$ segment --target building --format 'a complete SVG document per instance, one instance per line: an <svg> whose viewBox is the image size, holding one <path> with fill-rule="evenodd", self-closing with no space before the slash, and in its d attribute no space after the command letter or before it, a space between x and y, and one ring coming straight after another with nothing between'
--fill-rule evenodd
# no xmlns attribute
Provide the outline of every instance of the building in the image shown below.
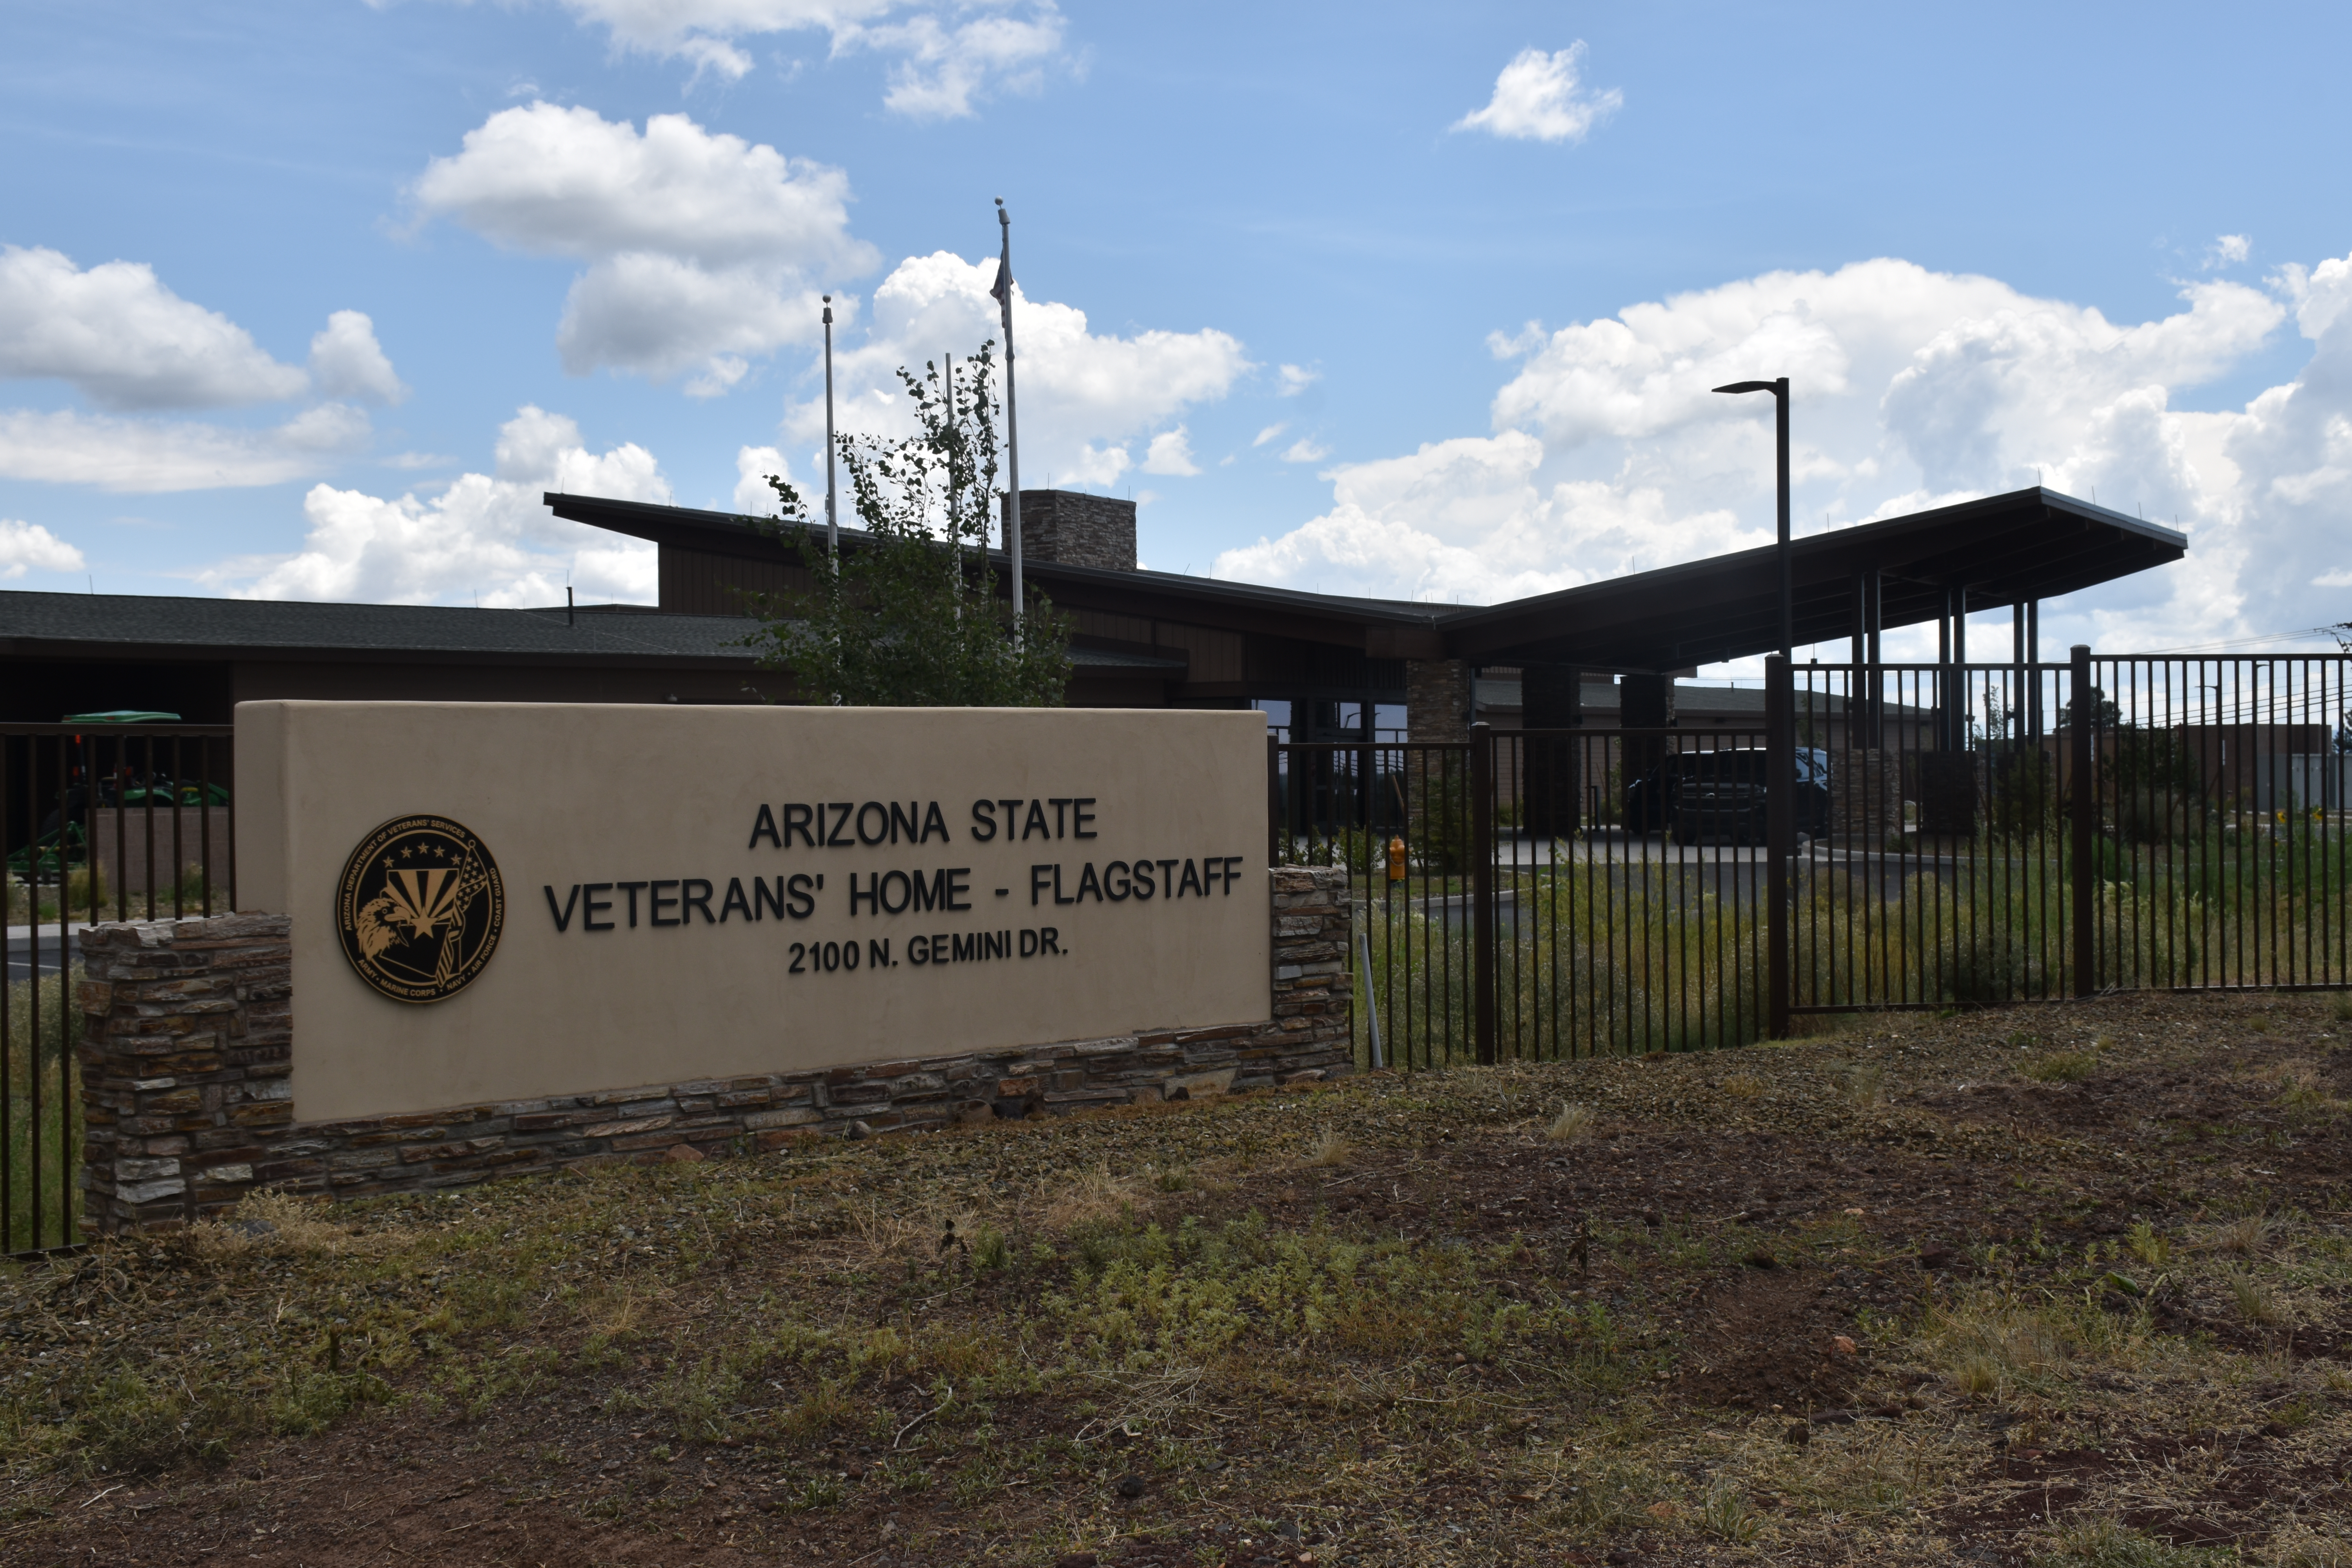
<svg viewBox="0 0 2352 1568"><path fill-rule="evenodd" d="M1777 644L1778 567L1771 548L1742 552L1498 605L1467 606L1330 595L1137 569L1133 503L1051 489L1023 492L1025 574L1075 622L1074 705L1281 708L1293 738L1338 740L1398 727L1418 739L1458 738L1477 711L1538 729L1576 726L1591 707L1629 726L1668 726L1700 690L1676 683L1697 666L1761 654ZM790 542L729 513L550 493L556 515L656 544L660 605L511 610L5 592L0 603L0 722L53 722L68 713L125 709L173 710L189 722L226 723L237 701L263 698L728 702L795 700L787 677L758 668L742 644L744 594L805 584L808 563ZM1852 639L1856 657L1873 651L1883 628L1937 621L1950 661L1966 662L1964 614L2001 605L2021 606L2015 658L2032 660L2032 604L2181 558L2182 535L2038 488L1801 539L1792 547L1796 643Z"/></svg>

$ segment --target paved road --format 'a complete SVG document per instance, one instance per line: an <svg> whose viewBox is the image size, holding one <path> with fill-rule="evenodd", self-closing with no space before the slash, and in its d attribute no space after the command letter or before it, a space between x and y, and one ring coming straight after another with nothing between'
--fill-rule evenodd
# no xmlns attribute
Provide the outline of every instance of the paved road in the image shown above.
<svg viewBox="0 0 2352 1568"><path fill-rule="evenodd" d="M51 922L37 929L18 924L7 927L7 977L12 983L32 978L37 951L38 972L45 975L58 973L61 952L58 928ZM87 927L87 922L75 922L68 928L68 947L74 945L73 939Z"/></svg>

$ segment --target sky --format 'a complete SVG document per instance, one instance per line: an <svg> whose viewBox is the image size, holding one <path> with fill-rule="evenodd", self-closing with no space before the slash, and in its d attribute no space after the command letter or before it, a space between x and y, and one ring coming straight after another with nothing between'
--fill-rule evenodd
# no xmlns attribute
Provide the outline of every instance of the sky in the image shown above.
<svg viewBox="0 0 2352 1568"><path fill-rule="evenodd" d="M2186 562L2043 605L2044 658L2079 640L2105 652L2335 646L2316 629L2352 618L2352 179L2336 106L2352 18L2344 7L1475 5L1111 5L1044 0L0 1L0 587L508 606L656 598L653 547L550 518L545 489L764 511L766 472L822 487L821 295L833 294L840 424L887 434L900 417L892 373L994 338L995 197L1013 216L1023 481L1133 497L1150 568L1428 602L1489 603L1769 542L1773 525L1769 399L1711 396L1730 379L1791 377L1800 535L2039 483L2186 531Z"/></svg>

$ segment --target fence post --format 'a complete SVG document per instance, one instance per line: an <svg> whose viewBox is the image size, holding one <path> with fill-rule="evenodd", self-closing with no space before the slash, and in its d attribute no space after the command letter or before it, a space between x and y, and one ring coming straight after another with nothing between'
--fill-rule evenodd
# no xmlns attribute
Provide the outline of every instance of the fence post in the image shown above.
<svg viewBox="0 0 2352 1568"><path fill-rule="evenodd" d="M1789 660L1778 653L1766 656L1768 924L1767 1037L1786 1038L1790 1029L1792 923L1790 918L1790 868L1794 850L1793 814L1795 769L1792 717L1792 672Z"/></svg>
<svg viewBox="0 0 2352 1568"><path fill-rule="evenodd" d="M2072 647L2068 719L2070 854L2071 886L2069 905L2072 921L2075 997L2087 998L2097 994L2095 919L2095 845L2097 825L2093 728L2097 717L2098 699L2092 683L2090 647L2076 644Z"/></svg>
<svg viewBox="0 0 2352 1568"><path fill-rule="evenodd" d="M1283 864L1284 795L1281 786L1279 744L1277 738L1270 730L1266 739L1268 867Z"/></svg>
<svg viewBox="0 0 2352 1568"><path fill-rule="evenodd" d="M1495 780L1493 731L1483 721L1471 725L1471 889L1474 928L1474 1020L1475 1058L1484 1065L1499 1060L1496 1041L1495 831L1493 795Z"/></svg>

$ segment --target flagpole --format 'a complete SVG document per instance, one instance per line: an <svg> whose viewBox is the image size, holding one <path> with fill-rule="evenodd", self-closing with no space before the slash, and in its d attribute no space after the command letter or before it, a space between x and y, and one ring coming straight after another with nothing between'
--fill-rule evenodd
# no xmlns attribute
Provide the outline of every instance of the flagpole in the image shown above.
<svg viewBox="0 0 2352 1568"><path fill-rule="evenodd" d="M825 508L829 562L835 574L838 573L838 531L835 495L835 416L832 337L833 314L828 295L824 297L824 306L823 313L824 353L826 429L826 481Z"/></svg>
<svg viewBox="0 0 2352 1568"><path fill-rule="evenodd" d="M1001 266L995 290L999 295L1005 343L1004 368L1009 492L1003 538L1009 561L1016 642L1020 637L1025 609L1022 552L1013 331L1013 277L1010 263L1009 216L1001 198L995 199L1002 237Z"/></svg>

